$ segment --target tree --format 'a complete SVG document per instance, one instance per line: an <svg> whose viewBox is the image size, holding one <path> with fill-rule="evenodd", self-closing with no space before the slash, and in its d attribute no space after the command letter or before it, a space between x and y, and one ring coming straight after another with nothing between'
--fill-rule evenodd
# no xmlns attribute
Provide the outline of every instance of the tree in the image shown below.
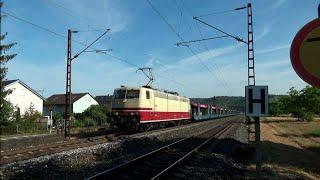
<svg viewBox="0 0 320 180"><path fill-rule="evenodd" d="M298 120L300 120L301 114L302 113L301 108L301 98L298 91L293 87L291 87L288 92L289 96L284 99L284 101L285 105L288 110L288 112L293 114L294 116L298 117Z"/></svg>
<svg viewBox="0 0 320 180"><path fill-rule="evenodd" d="M1 34L1 28L2 20L4 16L0 14L0 127L1 127L5 126L8 122L12 112L12 107L9 102L6 101L5 98L10 92L9 91L4 89L4 85L3 82L6 76L7 70L5 66L6 63L13 59L16 55L17 54L7 54L7 50L8 51L17 43L14 43L2 44L3 40L5 39L8 34L7 32L3 34ZM0 0L0 8L2 8L3 4Z"/></svg>
<svg viewBox="0 0 320 180"><path fill-rule="evenodd" d="M278 116L285 113L284 108L283 100L281 99L271 102L269 106L270 106L269 111L270 115L274 116Z"/></svg>
<svg viewBox="0 0 320 180"><path fill-rule="evenodd" d="M308 112L312 112L316 114L320 114L320 88L310 87L312 86L306 86L305 88L300 91L301 99L302 106L305 107Z"/></svg>

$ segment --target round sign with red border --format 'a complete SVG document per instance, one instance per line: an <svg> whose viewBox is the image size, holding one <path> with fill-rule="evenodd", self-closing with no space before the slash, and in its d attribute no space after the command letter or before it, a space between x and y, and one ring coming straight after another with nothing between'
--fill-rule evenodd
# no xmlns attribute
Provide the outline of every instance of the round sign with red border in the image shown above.
<svg viewBox="0 0 320 180"><path fill-rule="evenodd" d="M296 35L292 43L290 52L291 62L293 67L296 72L300 77L302 79L306 82L316 87L320 87L320 18L318 18L313 20L304 26Z"/></svg>

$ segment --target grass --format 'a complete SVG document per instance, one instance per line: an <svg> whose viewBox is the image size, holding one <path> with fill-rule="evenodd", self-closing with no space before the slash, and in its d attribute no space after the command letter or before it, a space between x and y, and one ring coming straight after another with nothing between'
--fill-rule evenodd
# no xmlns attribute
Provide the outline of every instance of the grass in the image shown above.
<svg viewBox="0 0 320 180"><path fill-rule="evenodd" d="M304 136L309 137L320 137L320 129L315 129L317 130L314 130L309 133L305 133Z"/></svg>
<svg viewBox="0 0 320 180"><path fill-rule="evenodd" d="M278 118L274 117L263 120L261 125L262 143L263 157L265 168L272 171L265 172L267 179L294 179L298 178L307 179L320 179L320 157L320 121L316 120L312 122L302 122L295 119L287 118Z"/></svg>

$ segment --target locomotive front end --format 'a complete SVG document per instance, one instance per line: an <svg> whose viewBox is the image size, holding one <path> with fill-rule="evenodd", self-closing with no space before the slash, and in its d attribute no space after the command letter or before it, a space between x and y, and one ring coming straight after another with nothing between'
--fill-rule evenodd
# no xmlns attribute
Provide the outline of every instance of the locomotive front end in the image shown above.
<svg viewBox="0 0 320 180"><path fill-rule="evenodd" d="M139 108L140 110L140 90L139 88L135 88L121 87L122 88L115 89L114 94L112 101L112 121L113 125L121 129L129 129L133 128L139 123L140 119Z"/></svg>

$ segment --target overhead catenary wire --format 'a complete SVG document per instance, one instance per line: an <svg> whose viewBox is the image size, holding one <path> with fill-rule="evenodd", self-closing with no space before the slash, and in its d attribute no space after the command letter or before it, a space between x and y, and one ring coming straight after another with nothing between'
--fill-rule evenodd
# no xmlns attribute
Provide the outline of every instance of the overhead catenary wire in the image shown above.
<svg viewBox="0 0 320 180"><path fill-rule="evenodd" d="M77 13L70 9L63 6L63 5L56 3L51 0L46 0L49 1L53 4L60 8L61 8L65 11L71 16L80 20L81 20L81 18L77 18L79 17L73 15L73 14L77 14ZM175 2L176 6L180 9L180 25L178 26L181 26L182 20L182 14L181 7L177 4L179 3ZM102 52L101 53L111 56L109 57L112 57L118 60L122 60L122 61L125 59L117 57L108 53ZM133 65L133 64L128 61L123 61L126 62L128 64L129 64ZM82 19L88 20L87 17L81 16L84 18ZM92 31L99 31L99 29L95 30L89 30ZM85 45L87 44L81 43L81 45ZM140 66L135 65L133 66L138 67ZM86 32L84 31L77 31L80 32ZM93 51L95 51L94 49Z"/></svg>
<svg viewBox="0 0 320 180"><path fill-rule="evenodd" d="M181 45L185 45L189 43L195 42L199 42L209 40L218 39L226 37L230 37L226 35L222 35L224 36L217 36L213 37L205 38L202 37L202 39L194 40L180 42L176 44L177 46Z"/></svg>
<svg viewBox="0 0 320 180"><path fill-rule="evenodd" d="M2 10L2 14L4 14L18 20L26 23L38 28L48 32L50 32L50 33L63 38L67 38L67 36L61 34L54 31L50 29L36 24L32 22L19 17L10 13L3 11Z"/></svg>
<svg viewBox="0 0 320 180"><path fill-rule="evenodd" d="M224 89L228 89L230 95L231 93L232 95L232 91L229 87L226 80L225 79L222 74L219 67L213 62L214 67L219 71L216 75L218 76L219 74L221 75L221 79L223 79L219 82L226 88ZM190 16L192 18L193 16L190 9L186 6L184 6L184 2L182 0L180 1L182 6L183 7L185 8L187 12ZM192 29L195 34L197 32L193 29L197 29L199 34L200 34L201 39L202 38L204 38L199 28L197 22L196 24L196 28L191 28L191 26L190 25L191 31ZM206 51L210 53L213 56L212 52L210 51L205 42L201 42L203 43L199 43L201 44L205 47ZM192 27L194 27L194 23L192 23L193 26ZM219 76L218 78L220 79Z"/></svg>
<svg viewBox="0 0 320 180"><path fill-rule="evenodd" d="M2 14L4 14L12 18L20 21L35 27L39 29L44 31L61 38L66 39L67 39L67 36L66 36L48 28L37 24L30 21L8 12L2 12ZM113 58L117 60L125 63L131 66L138 68L140 68L141 67L137 65L128 61L127 60L106 52L101 52L104 54ZM192 90L196 90L184 84L168 77L155 73L156 75L160 77L168 80L173 82L178 85L185 87ZM71 40L79 45L86 46L86 43L81 42L76 40ZM96 51L94 48L93 51ZM79 30L78 32L80 32ZM90 49L92 49L91 47ZM199 95L201 95L200 93Z"/></svg>
<svg viewBox="0 0 320 180"><path fill-rule="evenodd" d="M46 2L48 2L56 7L57 7L61 9L67 14L75 19L78 19L76 20L83 22L81 23L86 24L88 25L92 24L92 21L89 20L88 17L82 15L69 8L66 7L61 4L58 3L52 0L46 0ZM106 28L102 29L105 30L105 29Z"/></svg>
<svg viewBox="0 0 320 180"><path fill-rule="evenodd" d="M193 91L193 92L199 96L203 95L200 93L195 93L199 91L198 89L195 89L189 86L174 79L170 78L166 76L164 76L156 72L154 72L154 74L161 78L166 79L176 84L189 89ZM104 54L113 58L117 60L125 63L131 66L140 69L138 68L142 68L141 67L125 59L108 53L104 53Z"/></svg>
<svg viewBox="0 0 320 180"><path fill-rule="evenodd" d="M181 41L185 41L181 36L179 33L177 33L173 26L172 26L160 12L161 11L158 11L156 7L152 4L150 0L146 0L147 2L150 6L167 25L170 29ZM212 71L200 58L194 51L193 49L188 46L186 46L188 49L204 67L207 71L213 75L217 80L221 82L221 81L213 71L212 73ZM228 89L222 84L224 88L228 91Z"/></svg>
<svg viewBox="0 0 320 180"><path fill-rule="evenodd" d="M232 12L239 10L244 9L247 7L246 6L242 7L226 10L222 11L218 11L204 14L196 16L199 18L199 17L212 16L210 15L224 14Z"/></svg>
<svg viewBox="0 0 320 180"><path fill-rule="evenodd" d="M64 35L54 31L50 29L40 25L34 23L25 19L12 14L13 13L3 12L2 13L10 17L20 21L26 23L35 27L42 30L50 33L61 38L67 39L67 36ZM74 42L79 44L83 46L86 46L86 44L82 42L75 40L71 40Z"/></svg>
<svg viewBox="0 0 320 180"><path fill-rule="evenodd" d="M244 5L244 6L230 10L225 11L221 11L213 13L212 14L226 13L229 12L236 11L248 8ZM196 21L196 27L198 31L198 32L203 39L203 36L198 24L198 21ZM190 9L186 6L185 8L191 17L195 17L192 14ZM210 52L211 55L211 52L208 47L206 43L204 42L202 42L203 45L208 52ZM219 70L220 72L220 69L214 62L214 64L218 71ZM226 82L223 77L224 76L221 76L224 82L226 83ZM198 15L197 17L199 17ZM182 3L182 0L181 1ZM231 93L231 90L230 91Z"/></svg>

